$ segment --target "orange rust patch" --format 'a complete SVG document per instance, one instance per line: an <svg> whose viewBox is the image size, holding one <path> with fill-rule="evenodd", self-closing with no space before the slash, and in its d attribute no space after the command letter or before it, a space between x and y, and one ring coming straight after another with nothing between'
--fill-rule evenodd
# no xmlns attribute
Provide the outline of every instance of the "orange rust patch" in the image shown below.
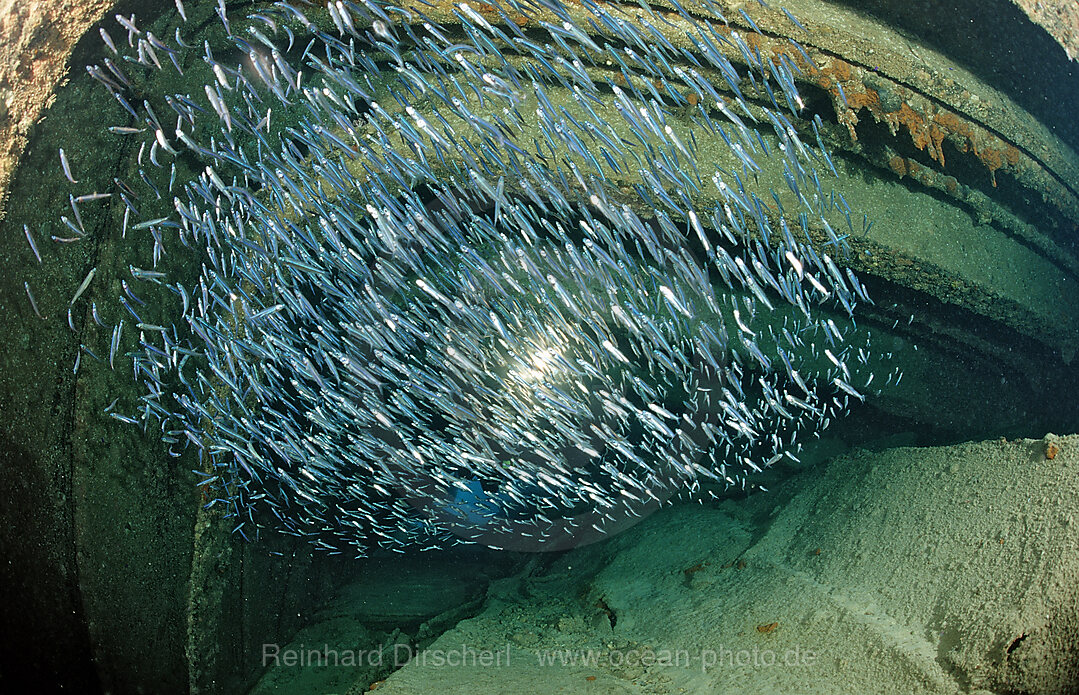
<svg viewBox="0 0 1079 695"><path fill-rule="evenodd" d="M1001 152L1000 152L995 149L986 149L981 153L980 158L993 173L998 169L1000 169L1004 164L1004 158Z"/></svg>
<svg viewBox="0 0 1079 695"><path fill-rule="evenodd" d="M1045 453L1045 458L1048 460L1053 460L1059 452L1060 448L1057 444L1053 442L1049 442L1046 446Z"/></svg>
<svg viewBox="0 0 1079 695"><path fill-rule="evenodd" d="M947 136L957 147L960 151L965 152L972 148L977 155L977 144L974 139L974 135L968 123L955 113L948 111L943 111L935 114L933 119L935 128L939 134L939 139L936 144L937 149L940 154L940 163L944 165L943 153L939 146Z"/></svg>
<svg viewBox="0 0 1079 695"><path fill-rule="evenodd" d="M873 117L888 124L895 135L902 129L909 134L912 144L919 150L925 151L933 161L945 167L944 140L950 141L961 153L972 152L988 170L992 178L992 184L996 186L995 172L1002 168L1014 168L1021 161L1021 152L1013 146L976 130L961 116L951 111L933 109L926 115L907 102L902 102L897 111L885 111L877 91L851 82L852 65L834 57L815 77L815 83L830 92L837 106L840 122L847 124L852 140L857 139L854 127L858 120L856 112L865 107ZM923 167L911 160L896 156L888 161L888 167L898 175L917 177ZM953 194L958 191L958 181L947 176L943 182L948 191ZM839 93L838 84L843 84L848 109L842 109L842 98Z"/></svg>
<svg viewBox="0 0 1079 695"><path fill-rule="evenodd" d="M988 169L992 178L992 186L996 186L995 172L999 169L1006 168L1013 168L1018 164L1021 153L1017 148L1009 144L1002 143L994 138L993 146L983 147L980 151L975 147L975 154L978 158Z"/></svg>
<svg viewBox="0 0 1079 695"><path fill-rule="evenodd" d="M942 111L935 114L933 119L935 123L948 132L970 139L972 134L969 124L956 114L949 111Z"/></svg>
<svg viewBox="0 0 1079 695"><path fill-rule="evenodd" d="M996 186L995 171L1005 167L1013 167L1017 165L1021 157L1020 151L1010 144L1002 143L995 137L983 137L981 146L971 126L958 115L948 111L943 111L934 115L933 124L930 128L930 136L937 155L933 157L944 164L944 160L941 145L944 139L952 141L960 152L971 152L986 166L992 178L992 184Z"/></svg>
<svg viewBox="0 0 1079 695"><path fill-rule="evenodd" d="M922 115L913 110L907 103L903 103L898 111L893 114L897 123L906 127L912 132L912 136L916 132L921 134L920 138L921 142L920 147L924 147L927 144L926 135L927 130L925 120Z"/></svg>
<svg viewBox="0 0 1079 695"><path fill-rule="evenodd" d="M992 186L995 188L997 184L995 175L996 171L1004 166L1004 157L1002 152L995 148L987 148L978 154L978 158L985 164L990 173Z"/></svg>
<svg viewBox="0 0 1079 695"><path fill-rule="evenodd" d="M929 153L931 157L944 166L945 161L942 144L947 135L946 131L942 130L935 125L931 125L929 129L929 134L932 144L932 148Z"/></svg>
<svg viewBox="0 0 1079 695"><path fill-rule="evenodd" d="M850 81L852 74L851 64L838 58L833 58L826 71L835 76L838 81L845 82Z"/></svg>
<svg viewBox="0 0 1079 695"><path fill-rule="evenodd" d="M778 58L778 54L784 54L801 69L804 74L811 77L816 76L823 71L815 64L811 64L804 59L799 51L788 51L781 48L773 51Z"/></svg>
<svg viewBox="0 0 1079 695"><path fill-rule="evenodd" d="M751 48L757 48L759 51L761 47L761 37L753 32L747 32L743 33L739 33L744 42Z"/></svg>
<svg viewBox="0 0 1079 695"><path fill-rule="evenodd" d="M496 6L485 2L477 2L476 9L482 14L501 19L501 15ZM528 22L528 18L522 15L513 12L507 9L506 12L508 17L518 26L525 26Z"/></svg>
<svg viewBox="0 0 1079 695"><path fill-rule="evenodd" d="M933 159L937 159L935 149L934 139L931 130L924 117L904 102L898 111L888 115L896 128L901 126L907 130L915 147L920 150L929 149L929 154Z"/></svg>
<svg viewBox="0 0 1079 695"><path fill-rule="evenodd" d="M880 103L879 96L874 90L857 91L843 90L846 97L847 104L853 111L864 107L875 113L883 112ZM838 104L843 100L839 95L838 88L832 90Z"/></svg>

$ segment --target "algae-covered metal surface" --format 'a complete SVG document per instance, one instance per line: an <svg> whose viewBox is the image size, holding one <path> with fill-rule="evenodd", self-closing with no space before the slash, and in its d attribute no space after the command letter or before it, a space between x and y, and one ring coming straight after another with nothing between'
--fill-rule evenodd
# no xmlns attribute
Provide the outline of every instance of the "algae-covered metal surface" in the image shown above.
<svg viewBox="0 0 1079 695"><path fill-rule="evenodd" d="M66 670L70 683L95 683L117 692L153 689L200 692L242 689L255 681L263 640L285 641L305 623L311 606L343 573L295 539L272 537L248 545L232 533L238 521L195 484L215 472L177 433L140 427L116 418L147 395L147 378L133 378L129 356L141 343L119 297L146 297L138 324L169 327L177 320L175 304L148 298L132 276L157 254L152 238L124 230L132 203L148 218L176 214L171 193L122 201L118 181L139 181L150 157L164 154L106 126L145 128L87 74L86 67L109 55L89 23L99 17L119 44L127 34L102 3L42 3L44 12L0 4L0 36L12 35L13 21L40 27L0 52L11 76L0 80L0 190L8 190L0 221L0 333L0 411L4 469L3 549L14 562L3 577L23 599L3 607L11 625L40 616L42 633L13 651L29 671L48 667L53 650L77 655ZM845 6L799 0L786 7L801 19L799 27L772 3L715 3L730 23L716 32L739 35L760 57L793 63L807 118L791 124L803 142L828 146L831 161L818 160L820 198L839 191L851 217L836 204L807 225L807 244L860 275L877 303L863 306L851 342L868 342L869 333L905 377L871 404L869 417L945 439L1029 435L1077 422L1063 393L1077 384L1074 354L1079 344L1079 158L1075 134L1055 131L1026 111L1000 84L988 84L966 64ZM183 60L184 75L133 69L132 104L145 100L172 125L166 95L195 94L220 80L196 49ZM694 117L720 114L698 93L668 115L672 137L694 144L697 160L728 172L742 166L729 143L692 126ZM786 182L782 160L761 159L762 169L743 183L766 203L762 214L774 223L799 206L801 194ZM674 2L618 6L630 19L651 18L674 47L699 52L684 32L689 24ZM186 4L191 41L229 56L225 31L212 3ZM193 288L206 261L203 250L175 247L154 268ZM651 184L631 170L609 184L613 200L645 218L654 213L635 193ZM590 80L648 92L659 83L627 74L610 61L579 68ZM590 115L612 125L612 139L635 137L609 90ZM137 21L141 29L168 38L182 22L172 6L161 5ZM458 3L424 3L425 14L467 41ZM586 121L575 90L555 84L544 92L552 108ZM187 153L174 158L176 190L201 175L206 163ZM495 121L502 106L462 90L460 98L475 117ZM376 101L394 118L406 110L387 90L389 79L369 85ZM747 330L763 335L786 324L794 313L758 314ZM766 120L767 93L746 86L746 116ZM686 61L677 68L696 71L731 99L720 70ZM448 158L430 164L430 172L445 179L460 172L464 160ZM295 125L307 115L298 104L274 110L275 123ZM723 203L718 188L686 193L696 206ZM225 3L235 17L271 8L272 3ZM569 3L567 19L588 28L589 8ZM739 70L748 67L736 43L718 45ZM592 150L565 154L563 161L587 170ZM360 157L345 165L358 182L372 176ZM518 108L529 115L542 107L536 95L524 94ZM530 37L542 30L535 17L512 23ZM324 28L334 26L331 12L319 7L309 15ZM114 196L74 206L73 196L110 191ZM735 333L738 315L715 314L710 319ZM358 137L374 143L372 124L356 119ZM127 318L128 334L119 350L112 327ZM538 119L518 139L543 141ZM534 57L507 51L507 64L522 67ZM84 37L61 85L62 67L79 37ZM491 23L503 21L491 5L477 9ZM762 136L761 149L779 149L778 137ZM418 98L409 103L421 117L432 115ZM60 148L78 186L61 172ZM78 241L60 216L87 232ZM398 155L410 156L413 147L399 137ZM508 178L502 185L519 195L521 182Z"/></svg>

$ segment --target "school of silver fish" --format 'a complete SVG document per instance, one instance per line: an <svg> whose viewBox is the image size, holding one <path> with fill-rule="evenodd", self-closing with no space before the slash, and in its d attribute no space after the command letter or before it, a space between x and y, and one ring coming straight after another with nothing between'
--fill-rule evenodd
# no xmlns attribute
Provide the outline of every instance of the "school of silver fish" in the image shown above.
<svg viewBox="0 0 1079 695"><path fill-rule="evenodd" d="M331 553L442 547L459 541L526 549L565 547L566 539L604 537L672 499L753 486L753 474L797 453L802 443L873 391L869 344L850 341L856 305L870 300L858 279L807 237L811 222L826 230L837 258L847 247L825 219L826 207L851 218L845 199L824 194L817 171L836 173L823 144L803 144L796 128L805 107L795 83L800 67L788 57L762 57L710 0L616 3L582 0L571 9L559 0L464 1L451 6L453 21L436 22L424 0L405 8L380 0L267 3L248 17L232 18L221 0L214 11L221 45L199 40L181 0L175 3L184 22L169 41L121 14L113 31L100 29L110 57L86 69L117 98L131 120L109 129L119 138L138 138L139 181L116 180L112 192L72 195L61 244L86 237L80 206L123 203L122 233L153 250L121 283L125 318L111 325L92 307L93 322L107 335L108 355L81 350L116 369L128 358L145 393L131 409L113 402L106 411L121 421L160 431L173 456L195 447L201 484L246 538L269 526L303 537ZM200 70L208 79L196 89L161 97L170 111L133 96L143 76L164 71L186 86ZM799 209L765 202L751 183L766 161L779 166ZM199 259L196 280L181 281L166 261L182 249ZM153 323L148 290L169 301L180 318ZM96 280L91 268L69 302L74 308ZM63 149L59 166L70 185L80 181ZM761 32L743 8L739 25ZM701 147L705 141L723 148L721 158Z"/></svg>

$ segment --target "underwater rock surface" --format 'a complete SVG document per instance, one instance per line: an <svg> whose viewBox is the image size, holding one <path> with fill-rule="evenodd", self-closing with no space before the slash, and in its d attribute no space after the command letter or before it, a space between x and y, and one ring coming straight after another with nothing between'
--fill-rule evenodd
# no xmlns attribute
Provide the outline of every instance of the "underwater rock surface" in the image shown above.
<svg viewBox="0 0 1079 695"><path fill-rule="evenodd" d="M486 609L447 632L428 647L427 664L419 658L388 677L378 691L393 694L497 692L531 693L599 690L612 693L722 692L876 692L880 693L1073 692L1079 683L1079 665L1075 660L1079 590L1079 437L1049 437L1043 440L994 441L943 447L852 451L798 477L779 495L760 495L706 509L691 504L660 512L609 543L570 551L545 567L491 591ZM440 666L435 659L469 652L501 657L501 665ZM1049 443L1059 447L1052 460L1045 455ZM309 641L320 637L314 628L305 635ZM683 661L671 653L686 650Z"/></svg>

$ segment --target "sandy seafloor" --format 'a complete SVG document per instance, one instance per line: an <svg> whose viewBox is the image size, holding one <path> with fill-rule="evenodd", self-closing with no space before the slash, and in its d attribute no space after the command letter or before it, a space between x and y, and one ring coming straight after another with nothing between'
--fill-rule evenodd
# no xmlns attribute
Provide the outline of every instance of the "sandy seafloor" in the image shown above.
<svg viewBox="0 0 1079 695"><path fill-rule="evenodd" d="M417 658L375 685L365 668L332 667L276 669L265 678L256 692L360 693L374 686L381 695L425 695L433 693L843 693L1076 692L1079 674L1079 436L1047 436L1045 440L990 441L942 447L854 450L809 467L771 492L711 505L682 505L660 511L620 536L534 563L513 576L493 582L475 616L459 622L427 646L426 663ZM354 645L371 635L343 610L297 637L306 644ZM592 653L593 663L543 665L539 657ZM1060 449L1051 460L1045 457L1049 443Z"/></svg>

